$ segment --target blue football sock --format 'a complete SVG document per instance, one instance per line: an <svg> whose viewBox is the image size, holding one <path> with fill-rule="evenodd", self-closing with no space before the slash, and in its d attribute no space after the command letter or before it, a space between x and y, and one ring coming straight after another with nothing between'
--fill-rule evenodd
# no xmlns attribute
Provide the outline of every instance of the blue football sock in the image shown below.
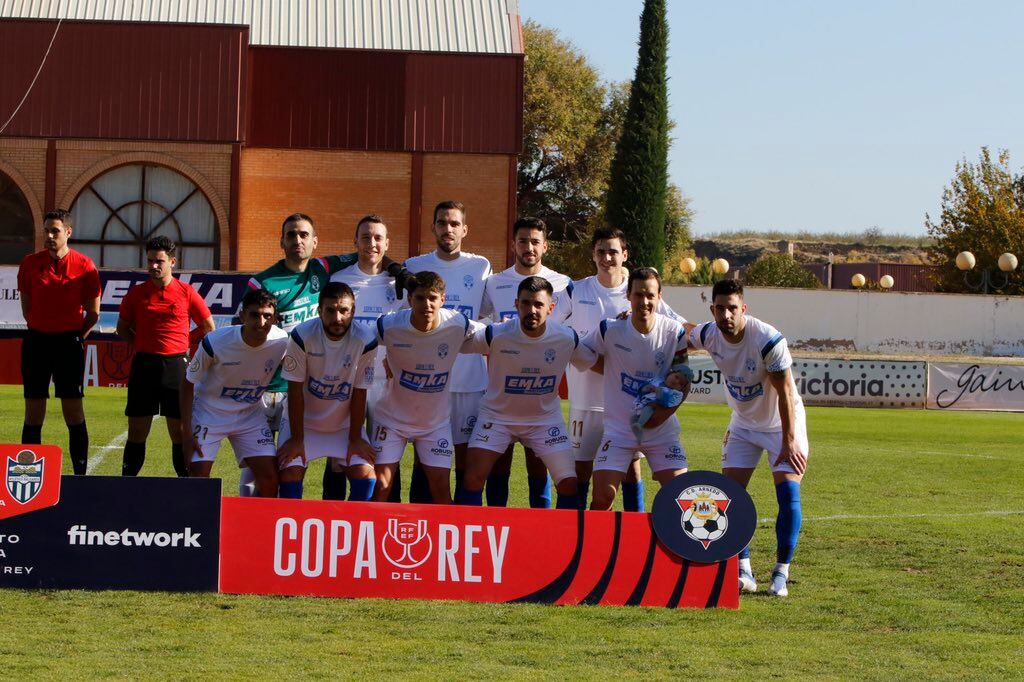
<svg viewBox="0 0 1024 682"><path fill-rule="evenodd" d="M580 501L578 493L569 495L558 494L557 496L556 509L563 509L578 510L580 507Z"/></svg>
<svg viewBox="0 0 1024 682"><path fill-rule="evenodd" d="M482 506L483 502L483 490L476 491L472 491L461 488L457 492L455 498L455 504L467 506Z"/></svg>
<svg viewBox="0 0 1024 682"><path fill-rule="evenodd" d="M641 512L645 510L645 503L644 484L642 480L635 483L625 482L622 483L622 498L624 511L631 512Z"/></svg>
<svg viewBox="0 0 1024 682"><path fill-rule="evenodd" d="M367 478L365 479L351 479L349 482L349 501L371 501L375 488L376 478Z"/></svg>
<svg viewBox="0 0 1024 682"><path fill-rule="evenodd" d="M588 509L588 500L590 485L590 481L578 485L578 491L579 509Z"/></svg>
<svg viewBox="0 0 1024 682"><path fill-rule="evenodd" d="M423 469L421 464L414 464L410 486L409 499L410 503L428 504L432 503L433 499L430 491L429 482Z"/></svg>
<svg viewBox="0 0 1024 682"><path fill-rule="evenodd" d="M749 560L750 556L750 552L749 545L746 545L740 552L738 556L742 560L744 559Z"/></svg>
<svg viewBox="0 0 1024 682"><path fill-rule="evenodd" d="M549 509L551 506L551 483L550 478L546 475L542 478L528 477L529 497L529 503L531 508L536 508Z"/></svg>
<svg viewBox="0 0 1024 682"><path fill-rule="evenodd" d="M776 492L779 509L776 525L777 547L778 562L785 564L790 564L795 551L802 522L802 513L800 493L800 483L793 481L784 481L776 485Z"/></svg>
<svg viewBox="0 0 1024 682"><path fill-rule="evenodd" d="M506 472L504 473L492 473L488 476L485 488L486 492L487 506L492 507L508 507L510 473Z"/></svg>
<svg viewBox="0 0 1024 682"><path fill-rule="evenodd" d="M290 482L283 482L279 483L279 498L298 499L302 499L303 491L303 481L292 481Z"/></svg>

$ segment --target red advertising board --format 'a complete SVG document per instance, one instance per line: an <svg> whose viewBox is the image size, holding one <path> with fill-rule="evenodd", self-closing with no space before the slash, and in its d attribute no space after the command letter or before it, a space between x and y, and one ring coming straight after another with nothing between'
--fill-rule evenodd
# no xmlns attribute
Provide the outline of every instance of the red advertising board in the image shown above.
<svg viewBox="0 0 1024 682"><path fill-rule="evenodd" d="M50 445L0 444L0 515L1 519L23 514L56 505L60 498L62 455L60 447Z"/></svg>
<svg viewBox="0 0 1024 682"><path fill-rule="evenodd" d="M669 552L655 539L649 514L370 503L327 502L277 499L224 498L221 521L221 592L233 593L463 600L467 601L739 608L737 558L720 563L704 564L686 561Z"/></svg>

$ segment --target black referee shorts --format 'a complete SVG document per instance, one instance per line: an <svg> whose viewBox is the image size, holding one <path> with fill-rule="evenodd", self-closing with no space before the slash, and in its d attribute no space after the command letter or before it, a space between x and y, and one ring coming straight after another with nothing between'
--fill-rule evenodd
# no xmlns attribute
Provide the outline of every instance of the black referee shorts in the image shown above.
<svg viewBox="0 0 1024 682"><path fill-rule="evenodd" d="M48 399L51 378L55 386L54 397L66 399L80 399L84 396L83 383L85 364L84 342L80 331L53 333L40 332L28 329L23 338L21 352L21 365L24 399Z"/></svg>
<svg viewBox="0 0 1024 682"><path fill-rule="evenodd" d="M187 359L187 355L161 355L145 353L136 353L133 358L128 383L128 394L125 415L129 417L143 417L159 415L172 419L180 419L179 390L184 377Z"/></svg>

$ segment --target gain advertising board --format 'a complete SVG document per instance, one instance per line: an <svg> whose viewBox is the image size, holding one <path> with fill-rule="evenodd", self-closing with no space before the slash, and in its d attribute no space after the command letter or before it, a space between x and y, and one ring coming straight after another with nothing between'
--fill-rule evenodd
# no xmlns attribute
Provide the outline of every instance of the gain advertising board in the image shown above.
<svg viewBox="0 0 1024 682"><path fill-rule="evenodd" d="M947 363L931 363L929 369L928 408L946 410L971 410L1024 411L1024 365L990 365Z"/></svg>

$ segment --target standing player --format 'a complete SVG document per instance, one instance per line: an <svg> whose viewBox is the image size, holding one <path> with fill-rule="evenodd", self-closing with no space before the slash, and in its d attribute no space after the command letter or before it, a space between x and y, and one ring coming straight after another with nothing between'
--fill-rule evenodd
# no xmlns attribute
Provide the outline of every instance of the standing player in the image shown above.
<svg viewBox="0 0 1024 682"><path fill-rule="evenodd" d="M489 383L471 439L463 490L459 493L458 503L481 506L484 484L492 467L504 454L511 443L517 439L537 454L555 479L558 493L557 509L578 509L579 503L574 460L557 391L568 362L589 370L596 362L597 356L590 348L579 343L578 334L568 326L548 320L554 306L552 285L542 277L528 276L517 285L517 318L480 329L464 347L464 352L490 353Z"/></svg>
<svg viewBox="0 0 1024 682"><path fill-rule="evenodd" d="M245 464L254 474L258 495L265 497L276 497L278 492L278 472L275 443L261 408L261 399L283 358L288 344L288 334L274 324L277 318L275 298L265 290L250 290L243 297L240 316L243 323L218 330L205 337L189 363L181 393L182 441L192 477L209 477L223 438L229 439L239 465Z"/></svg>
<svg viewBox="0 0 1024 682"><path fill-rule="evenodd" d="M190 321L196 324L195 341L215 329L210 311L203 300L191 286L173 277L172 272L176 262L176 244L167 237L159 236L147 241L146 252L150 279L130 289L120 304L117 333L135 348L128 382L128 394L125 414L128 418L128 432L123 454L122 476L137 476L145 460L146 443L154 415L164 415L172 447L172 461L175 472L180 477L188 476L187 463L182 452L179 391L182 385L190 343Z"/></svg>
<svg viewBox="0 0 1024 682"><path fill-rule="evenodd" d="M622 231L615 228L599 228L591 239L592 258L596 268L596 274L573 283L573 288L569 289L571 313L568 322L582 337L597 329L602 320L613 319L631 308L627 293L627 277L623 266L629 255L626 239ZM592 372L582 372L570 365L567 374L570 404L570 430L582 500L586 501L595 455L600 444L603 426L604 398L602 377ZM622 485L623 507L625 511L644 511L644 491L639 457L632 462ZM657 312L681 322L686 322L661 300Z"/></svg>
<svg viewBox="0 0 1024 682"><path fill-rule="evenodd" d="M545 278L553 288L554 309L550 316L553 321L563 322L570 312L571 279L544 266L542 260L548 248L546 223L536 218L520 218L513 225L512 245L516 260L513 266L499 273L494 274L486 280L482 309L482 317L491 317L494 322L502 322L517 317L517 293L519 284L527 277L538 276ZM543 462L529 449L525 449L525 460L527 471L530 507L549 508L551 500L550 480ZM508 451L496 462L488 477L486 489L488 506L507 506L513 446L509 445Z"/></svg>
<svg viewBox="0 0 1024 682"><path fill-rule="evenodd" d="M383 269L389 242L387 227L383 218L374 213L360 219L356 227L355 244L358 261L331 276L332 282L343 282L351 288L355 296L355 324L368 330L372 338L376 333L376 321L380 316L399 310L401 303L398 299L394 281ZM374 408L382 396L388 379L383 365L385 353L383 349L378 349L373 366L373 381L367 392L367 431L372 434L374 429ZM401 502L400 469L396 468L393 480L390 502ZM345 462L332 458L329 462L333 472L344 472Z"/></svg>
<svg viewBox="0 0 1024 682"><path fill-rule="evenodd" d="M374 331L352 324L356 303L352 290L343 282L330 282L319 292L318 318L305 321L292 330L282 366L282 375L288 383L287 417L282 424L278 461L281 468L279 497L301 499L304 474L310 461L327 457L346 466L350 451L372 460L374 453L364 436L364 425L368 387L373 381L375 350L377 346ZM370 500L375 480L369 478L352 482L350 500Z"/></svg>
<svg viewBox="0 0 1024 682"><path fill-rule="evenodd" d="M248 283L248 289L266 289L278 298L279 323L285 331L290 331L303 321L317 317L317 299L321 287L327 284L332 273L339 271L357 261L354 254L321 258L313 256L318 243L315 223L311 217L302 213L295 213L285 218L282 224L280 244L284 257L272 266L251 278ZM278 432L284 408L284 400L287 394L287 385L279 370L263 399L263 408L272 431ZM323 499L344 500L346 485L344 473L333 473L330 467L325 467L323 491ZM240 481L240 495L250 495L253 475L243 469ZM401 266L388 260L384 264L394 269L388 271L400 276Z"/></svg>
<svg viewBox="0 0 1024 682"><path fill-rule="evenodd" d="M90 258L67 247L72 231L71 216L66 210L56 209L43 216L44 249L25 257L19 267L17 278L22 310L27 326L21 349L21 365L25 413L21 443L40 444L51 378L55 386L54 394L61 402L62 413L69 432L69 452L75 475L86 474L89 442L83 406L85 357L84 340L98 320L101 289L98 271Z"/></svg>
<svg viewBox="0 0 1024 682"><path fill-rule="evenodd" d="M687 348L684 327L680 322L657 312L661 297L661 280L654 268L640 268L630 273L627 283L631 314L624 319L603 321L585 340L586 344L603 357L603 380L604 408L603 433L593 472L593 510L610 510L618 489L637 451L646 455L655 479L662 484L687 470L686 454L680 443L679 422L675 414L676 408L657 408L638 438L631 427L631 418L635 399L644 385L654 379L662 379L685 357Z"/></svg>
<svg viewBox="0 0 1024 682"><path fill-rule="evenodd" d="M394 471L408 442L413 442L421 460L433 503L451 504L450 471L453 454L449 394L454 363L465 341L479 325L471 322L464 314L445 308L445 281L436 273L422 271L411 277L409 285L409 309L386 315L377 321L377 342L386 350L391 373L385 393L378 405L372 441L376 456L375 463L356 455L349 460L353 478L367 478L369 466L374 465L377 481L374 496L375 501L388 501Z"/></svg>
<svg viewBox="0 0 1024 682"><path fill-rule="evenodd" d="M462 203L455 201L443 201L434 208L433 231L437 245L433 252L406 260L406 267L413 273L428 271L437 273L446 282L445 307L456 310L471 320L479 319L481 313L485 281L491 274L491 266L487 258L462 251L462 243L468 232L465 209ZM451 427L455 445L456 491L460 487L465 465L467 444L477 418L480 401L487 386L486 360L480 355L467 355L456 359L451 375ZM413 479L410 495L410 502L429 502L423 479L417 472L419 468L413 470Z"/></svg>
<svg viewBox="0 0 1024 682"><path fill-rule="evenodd" d="M809 452L804 408L791 372L792 361L785 338L773 327L747 314L742 285L734 280L722 280L713 286L711 312L715 321L697 326L688 333L691 348L707 350L725 380L726 397L733 412L722 450L723 474L746 487L764 450L768 452L779 508L776 524L777 562L772 574L770 593L782 597L788 596L789 567L795 551L802 520L800 488ZM740 555L740 589L753 593L757 587L751 568L748 546Z"/></svg>

